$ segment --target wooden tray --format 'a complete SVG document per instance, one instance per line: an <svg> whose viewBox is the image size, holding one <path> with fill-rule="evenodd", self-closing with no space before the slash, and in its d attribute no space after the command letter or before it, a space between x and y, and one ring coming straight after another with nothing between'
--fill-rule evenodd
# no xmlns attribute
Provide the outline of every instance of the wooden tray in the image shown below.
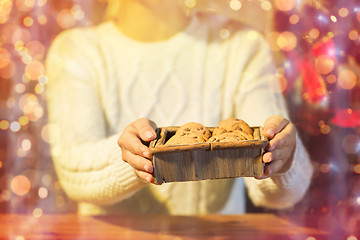
<svg viewBox="0 0 360 240"><path fill-rule="evenodd" d="M262 155L268 143L268 139L262 135L262 127L252 127L254 131L254 140L247 140L236 142L201 143L197 144L176 146L166 146L164 145L169 138L174 135L178 127L166 127L157 129L157 134L158 138L151 142L149 148L153 156L152 161L154 168L154 173L155 183L193 181L209 179L217 179L241 177L258 177L263 176L264 170L264 164L262 161ZM209 128L211 132L215 128Z"/></svg>

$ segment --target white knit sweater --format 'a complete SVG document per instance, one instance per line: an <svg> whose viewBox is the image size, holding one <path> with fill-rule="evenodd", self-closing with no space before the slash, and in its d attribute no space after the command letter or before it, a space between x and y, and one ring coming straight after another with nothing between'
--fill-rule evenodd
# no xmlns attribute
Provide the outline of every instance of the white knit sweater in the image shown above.
<svg viewBox="0 0 360 240"><path fill-rule="evenodd" d="M123 35L113 22L105 22L95 27L69 30L61 34L54 42L49 52L47 62L47 72L49 81L47 89L51 147L56 170L61 183L68 196L79 203L79 213L84 214L130 213L201 214L219 212L228 203L226 212L239 213L244 211L243 178L239 178L234 186L234 179L176 183L167 183L159 186L142 182L137 176L130 165L122 161L120 149L117 145L117 140L123 130L128 124L141 117L147 117L156 122L158 126L168 126L181 125L190 121L202 123L207 126L216 126L220 120L232 117L242 118L251 125L263 125L264 120L275 113L287 117L284 103L276 83L271 55L266 43L260 34L219 18L208 19L195 18L186 30L165 41L153 43L137 42ZM301 142L298 139L294 160L291 169L285 173L263 180L244 178L251 198L256 205L274 208L288 208L301 199L308 187L313 169Z"/></svg>

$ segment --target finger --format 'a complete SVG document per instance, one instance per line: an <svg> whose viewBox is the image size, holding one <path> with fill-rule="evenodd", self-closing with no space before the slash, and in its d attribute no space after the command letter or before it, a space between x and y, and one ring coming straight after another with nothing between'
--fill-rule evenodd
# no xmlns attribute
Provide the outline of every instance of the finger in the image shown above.
<svg viewBox="0 0 360 240"><path fill-rule="evenodd" d="M284 159L288 159L292 152L292 150L290 146L289 146L269 152L265 152L263 155L263 162L265 163L269 163L275 161Z"/></svg>
<svg viewBox="0 0 360 240"><path fill-rule="evenodd" d="M286 119L279 115L274 115L270 117L264 122L264 135L269 138L271 139L285 127L290 121Z"/></svg>
<svg viewBox="0 0 360 240"><path fill-rule="evenodd" d="M271 163L266 163L264 169L264 176L266 177L270 177L274 174L278 173L282 169L285 162L284 160L280 159L278 159L278 160L270 162Z"/></svg>
<svg viewBox="0 0 360 240"><path fill-rule="evenodd" d="M122 151L128 151L136 155L142 156L146 158L151 158L151 154L148 147L144 145L134 132L134 128L133 131L125 131L122 135L118 140L118 145L121 147Z"/></svg>
<svg viewBox="0 0 360 240"><path fill-rule="evenodd" d="M156 124L152 121L148 119L144 118L140 119L138 119L138 120L132 123L132 125L135 129L135 131L137 134L142 140L147 142L155 139L156 138L156 134L155 130L156 128Z"/></svg>
<svg viewBox="0 0 360 240"><path fill-rule="evenodd" d="M153 171L153 166L150 160L149 160L138 155L136 155L128 151L124 151L122 154L122 159L126 162L130 164L135 170L145 171L149 173L152 173Z"/></svg>
<svg viewBox="0 0 360 240"><path fill-rule="evenodd" d="M136 174L144 181L148 183L154 183L154 178L152 174L142 171L138 170L135 170Z"/></svg>
<svg viewBox="0 0 360 240"><path fill-rule="evenodd" d="M281 132L277 134L270 140L266 149L269 151L273 151L276 149L278 149L290 146L294 146L296 141L296 134L294 126L290 123L285 126L285 127Z"/></svg>

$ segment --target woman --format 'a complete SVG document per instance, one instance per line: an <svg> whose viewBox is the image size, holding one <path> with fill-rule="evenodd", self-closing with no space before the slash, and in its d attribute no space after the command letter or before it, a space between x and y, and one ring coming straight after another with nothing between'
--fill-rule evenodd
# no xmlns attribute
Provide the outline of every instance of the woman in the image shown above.
<svg viewBox="0 0 360 240"><path fill-rule="evenodd" d="M48 85L49 121L56 126L50 133L54 163L60 181L67 194L74 200L79 202L79 214L136 213L199 214L222 212L244 213L244 179L233 179L164 184L159 186L153 184L151 156L143 141L148 142L155 138L155 126L181 125L187 122L198 122L208 126L216 126L223 118L238 117L253 125L264 125L267 135L271 140L263 161L267 163L264 179L245 178L251 200L257 205L272 208L289 208L302 198L308 187L312 172L312 166L292 124L287 119L286 108L276 83L271 55L264 40L258 33L216 15L190 15L180 0L123 0L114 2L117 6L116 17L95 27L69 30L60 35L53 43L47 59ZM109 9L116 9L110 4Z"/></svg>

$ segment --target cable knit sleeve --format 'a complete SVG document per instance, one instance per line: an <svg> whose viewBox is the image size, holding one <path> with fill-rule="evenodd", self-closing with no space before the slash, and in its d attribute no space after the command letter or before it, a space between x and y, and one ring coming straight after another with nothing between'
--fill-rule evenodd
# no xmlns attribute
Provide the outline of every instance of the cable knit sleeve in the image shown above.
<svg viewBox="0 0 360 240"><path fill-rule="evenodd" d="M121 151L117 144L117 139L121 133L108 137L106 119L103 113L98 81L102 76L103 67L100 59L101 55L96 45L96 37L90 29L73 29L60 34L51 46L46 63L49 81L47 87L49 130L52 157L58 177L67 195L74 200L99 204L110 204L121 200L129 196L144 185L134 172L131 166L121 160Z"/></svg>
<svg viewBox="0 0 360 240"><path fill-rule="evenodd" d="M246 41L239 44L249 46L244 54L249 54L251 60L243 63L237 62L244 65L243 70L240 74L240 85L237 86L238 91L235 95L234 100L235 112L236 116L245 119L251 126L263 126L264 121L271 115L280 115L289 119L286 108L286 105L282 95L281 87L276 76L272 56L267 44L260 34L252 32L248 32ZM247 187L249 195L255 205L270 208L288 208L292 206L302 199L309 186L313 172L312 165L300 139L297 137L296 149L291 167L287 172L262 180L258 180L254 178L246 178L245 183Z"/></svg>

